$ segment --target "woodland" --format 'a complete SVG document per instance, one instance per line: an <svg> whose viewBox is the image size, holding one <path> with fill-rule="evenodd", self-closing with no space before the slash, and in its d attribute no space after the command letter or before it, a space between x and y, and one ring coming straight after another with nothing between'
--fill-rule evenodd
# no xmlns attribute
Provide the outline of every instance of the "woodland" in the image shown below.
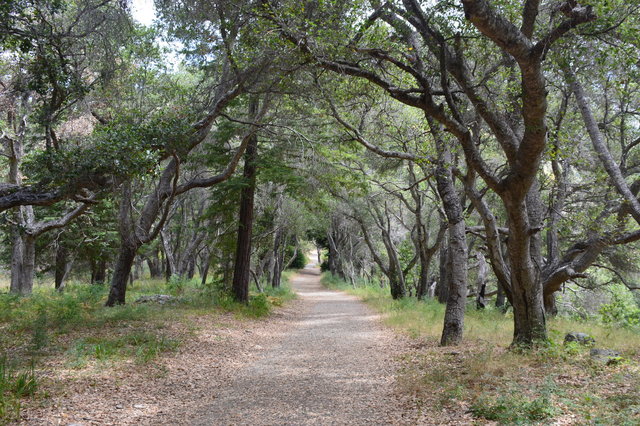
<svg viewBox="0 0 640 426"><path fill-rule="evenodd" d="M43 359L69 357L68 336L105 327L119 329L128 322L163 316L160 307L140 311L139 297L176 299L181 318L220 308L259 316L294 298L287 279L311 260L321 266L324 284L359 295L412 337L432 336L433 346L485 354L505 362L515 384L518 366L544 362L590 372L592 380L616 375L624 384L610 401L604 392L574 405L556 402L524 419L506 416L513 404L462 390L462 381L451 384L449 397L469 400L475 417L507 423L536 421L553 416L558 405L569 411L590 405L621 413L626 420L599 413L602 424L640 421L640 358L640 200L640 3L636 0L441 0L154 0L155 23L145 26L134 20L128 0L2 0L0 7L0 325L4 335L0 340L0 416L14 421L25 398L41 393L37 371ZM146 333L142 346L127 354L146 361L174 348L171 342ZM594 336L599 346L612 350L603 367L590 359L588 345ZM563 345L565 331L591 334L577 344ZM409 391L419 394L430 388L414 377ZM100 359L105 343L93 343L90 355ZM535 411L535 395L516 409Z"/></svg>

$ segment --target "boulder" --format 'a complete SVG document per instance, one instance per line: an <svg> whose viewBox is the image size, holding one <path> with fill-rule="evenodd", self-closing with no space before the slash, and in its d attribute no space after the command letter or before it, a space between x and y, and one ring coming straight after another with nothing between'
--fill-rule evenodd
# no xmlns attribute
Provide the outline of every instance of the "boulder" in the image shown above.
<svg viewBox="0 0 640 426"><path fill-rule="evenodd" d="M592 348L590 354L591 358L595 361L609 365L615 364L621 361L621 354L616 351L608 349L600 349Z"/></svg>
<svg viewBox="0 0 640 426"><path fill-rule="evenodd" d="M175 297L168 295L160 294L152 295L142 296L135 300L135 303L141 304L142 303L156 303L162 305L170 303L174 303L178 301Z"/></svg>
<svg viewBox="0 0 640 426"><path fill-rule="evenodd" d="M595 344L595 339L591 336L585 333L577 332L570 332L565 335L564 341L564 345L571 342L575 342L584 345L591 345Z"/></svg>

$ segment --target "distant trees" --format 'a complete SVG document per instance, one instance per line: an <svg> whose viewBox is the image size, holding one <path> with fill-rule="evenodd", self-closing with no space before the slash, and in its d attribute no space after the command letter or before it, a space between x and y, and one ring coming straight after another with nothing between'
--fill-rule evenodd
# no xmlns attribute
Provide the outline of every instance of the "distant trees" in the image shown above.
<svg viewBox="0 0 640 426"><path fill-rule="evenodd" d="M638 90L638 13L634 6L617 1L591 5L578 2L495 2L467 0L429 5L412 0L306 4L290 1L156 1L158 27L145 29L132 22L122 2L94 0L43 2L11 0L0 6L0 125L5 181L0 187L4 263L12 269L11 291L29 294L35 271L53 271L60 289L74 266L97 282L111 281L107 306L125 303L128 282L147 268L150 275L175 280L200 276L203 286L212 281L246 303L250 284L280 286L282 270L304 249L306 238L325 249L328 270L355 285L361 280L388 285L392 297L436 298L447 304L441 344L460 344L468 299L483 307L495 293L496 305L514 310L514 345L531 345L546 338L546 318L561 309L556 299L563 289L617 280L632 288L637 265L630 253L640 236ZM169 65L160 36L181 42L180 64Z"/></svg>

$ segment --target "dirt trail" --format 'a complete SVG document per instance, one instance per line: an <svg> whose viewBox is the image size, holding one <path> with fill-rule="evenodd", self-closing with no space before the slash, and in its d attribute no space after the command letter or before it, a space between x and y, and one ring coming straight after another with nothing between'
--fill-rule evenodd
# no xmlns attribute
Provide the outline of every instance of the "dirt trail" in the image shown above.
<svg viewBox="0 0 640 426"><path fill-rule="evenodd" d="M380 325L379 317L356 298L341 292L330 291L321 286L318 268L311 265L291 280L299 298L278 309L266 319L256 320L237 319L232 313L213 313L192 318L193 336L185 340L176 353L167 354L149 365L136 365L131 360L113 365L96 363L93 367L77 370L64 365L64 358L53 357L47 378L52 394L51 398L34 401L22 411L20 424L29 425L121 426L158 425L364 425L425 423L401 416L409 414L414 418L417 412L394 396L395 374L399 366L395 356L406 352L406 341ZM178 338L188 332L184 324L168 322L165 332Z"/></svg>
<svg viewBox="0 0 640 426"><path fill-rule="evenodd" d="M214 402L197 408L195 413L184 413L180 423L200 425L293 425L316 424L363 425L402 423L392 391L394 376L392 356L394 337L380 326L378 317L367 307L355 298L340 292L326 290L320 283L318 268L309 266L293 279L292 284L299 296L300 313L293 318L287 333L269 344L255 360L239 370L229 385L221 389Z"/></svg>

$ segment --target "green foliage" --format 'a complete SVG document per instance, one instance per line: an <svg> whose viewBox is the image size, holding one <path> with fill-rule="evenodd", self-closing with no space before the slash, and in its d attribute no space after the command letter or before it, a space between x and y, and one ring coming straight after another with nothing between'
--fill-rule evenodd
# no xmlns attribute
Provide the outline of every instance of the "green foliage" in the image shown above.
<svg viewBox="0 0 640 426"><path fill-rule="evenodd" d="M300 269L304 268L307 264L308 263L308 259L306 255L302 249L298 249L295 257L289 266L290 269ZM287 251L291 253L293 249L293 247L288 247Z"/></svg>
<svg viewBox="0 0 640 426"><path fill-rule="evenodd" d="M640 308L634 299L633 296L624 286L619 285L610 287L612 298L610 303L602 305L599 310L600 317L603 322L609 324L614 324L619 326L634 327L640 326Z"/></svg>
<svg viewBox="0 0 640 426"><path fill-rule="evenodd" d="M70 354L72 356L74 365L81 365L88 360L106 361L111 359L135 357L136 360L141 363L147 363L158 357L161 353L176 350L180 343L179 341L145 331L134 331L124 335L115 337L106 336L82 338L75 342Z"/></svg>
<svg viewBox="0 0 640 426"><path fill-rule="evenodd" d="M29 397L34 395L38 389L38 379L34 371L33 364L28 370L24 371L19 370L12 366L5 353L0 358L0 423L3 423L18 419L20 412L20 398Z"/></svg>
<svg viewBox="0 0 640 426"><path fill-rule="evenodd" d="M490 420L499 422L499 424L525 424L544 420L553 416L557 411L552 404L548 396L543 396L532 399L527 398L516 393L516 395L502 396L496 398L480 397L470 408L471 412L477 417L481 417Z"/></svg>
<svg viewBox="0 0 640 426"><path fill-rule="evenodd" d="M179 155L188 148L189 135L192 130L189 125L189 119L170 108L169 110L157 111L152 115L148 115L140 122L140 112L131 111L131 115L122 116L113 120L106 125L97 127L92 136L92 143L68 147L60 150L33 150L24 160L24 168L31 180L62 186L80 182L88 184L98 178L108 176L114 176L120 179L140 177L153 172L160 158L174 152Z"/></svg>

